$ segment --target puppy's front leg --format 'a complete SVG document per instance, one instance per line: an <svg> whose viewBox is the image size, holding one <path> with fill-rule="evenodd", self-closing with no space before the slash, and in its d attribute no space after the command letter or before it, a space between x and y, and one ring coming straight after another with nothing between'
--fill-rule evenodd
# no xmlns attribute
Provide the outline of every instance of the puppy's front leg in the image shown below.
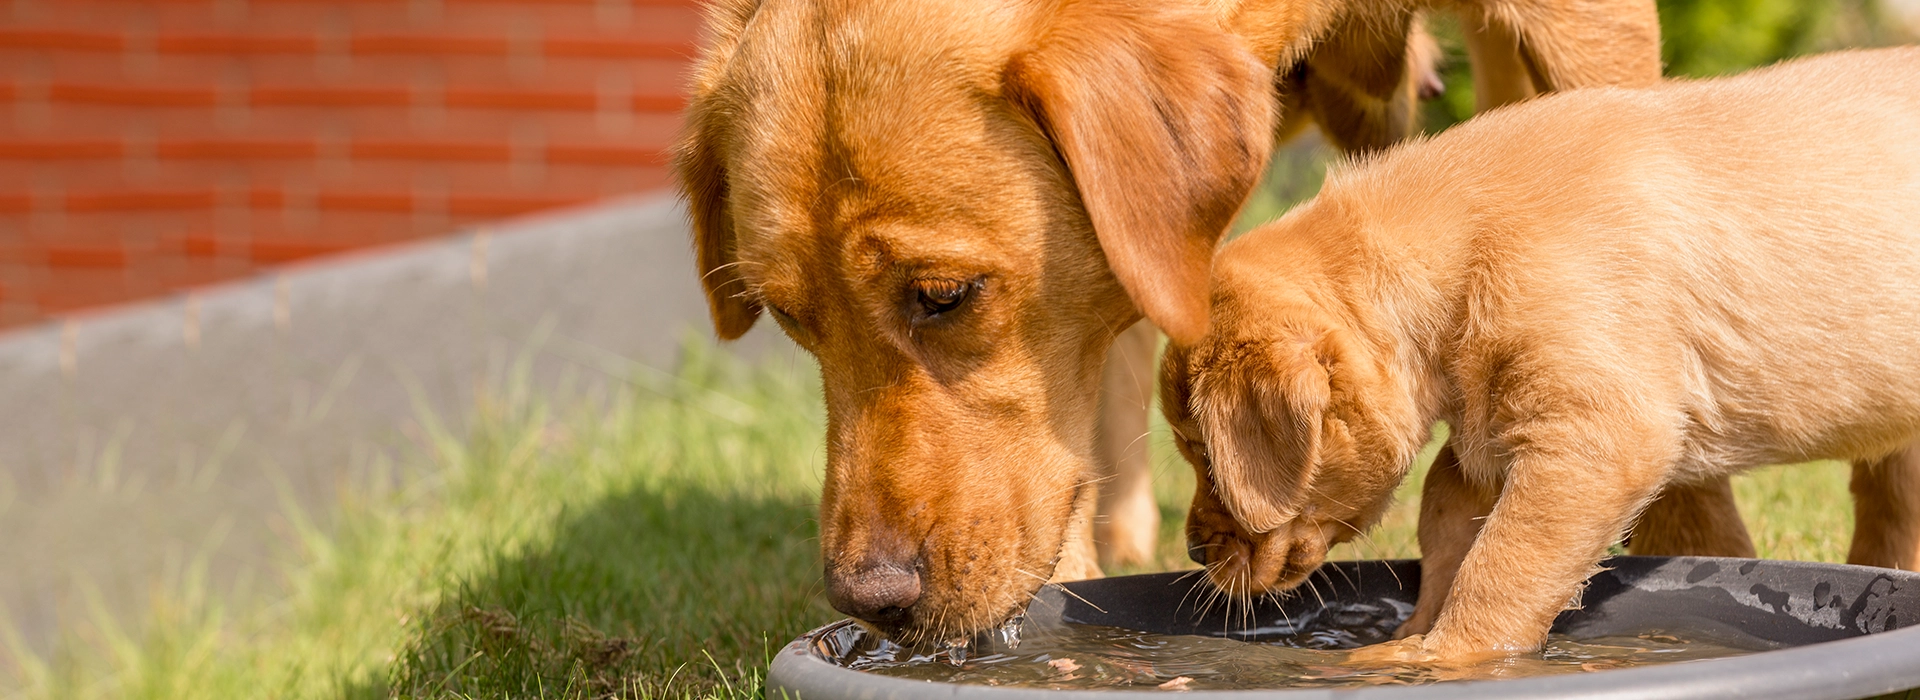
<svg viewBox="0 0 1920 700"><path fill-rule="evenodd" d="M1423 481L1417 534L1421 553L1421 571L1419 595L1413 614L1395 630L1394 639L1429 632L1442 609L1459 568L1479 533L1484 519L1494 506L1493 495L1469 482L1461 470L1451 442L1441 448Z"/></svg>
<svg viewBox="0 0 1920 700"><path fill-rule="evenodd" d="M1566 426L1531 426L1522 431L1532 439L1506 441L1515 450L1504 488L1462 564L1437 622L1420 646L1435 660L1456 662L1536 650L1542 645L1554 617L1564 609L1639 508L1658 490L1667 459L1652 448L1665 443L1655 431L1624 431L1611 440L1602 436L1611 421L1597 420Z"/></svg>

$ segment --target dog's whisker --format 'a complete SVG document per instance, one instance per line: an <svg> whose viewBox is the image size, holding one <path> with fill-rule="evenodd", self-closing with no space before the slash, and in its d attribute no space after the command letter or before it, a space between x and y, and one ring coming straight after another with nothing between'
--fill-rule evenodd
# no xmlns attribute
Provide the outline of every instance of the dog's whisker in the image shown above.
<svg viewBox="0 0 1920 700"><path fill-rule="evenodd" d="M1064 586L1056 586L1059 590L1104 614L1107 611L1079 594ZM1044 583L1048 581L1047 578L1018 567L1014 567L1015 571L1037 579Z"/></svg>
<svg viewBox="0 0 1920 700"><path fill-rule="evenodd" d="M1312 593L1319 603L1322 609L1326 609L1327 604L1325 599L1318 590L1316 585L1310 576L1309 578L1304 581L1306 587L1310 593Z"/></svg>
<svg viewBox="0 0 1920 700"><path fill-rule="evenodd" d="M758 265L764 267L764 264L757 261L741 260L736 260L715 267L702 275L701 280L703 283L709 277L713 275L737 266L754 265Z"/></svg>

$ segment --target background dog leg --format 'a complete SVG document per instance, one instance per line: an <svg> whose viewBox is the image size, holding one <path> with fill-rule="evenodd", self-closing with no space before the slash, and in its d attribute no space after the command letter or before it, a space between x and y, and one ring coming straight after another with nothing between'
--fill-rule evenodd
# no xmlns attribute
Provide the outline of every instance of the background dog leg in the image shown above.
<svg viewBox="0 0 1920 700"><path fill-rule="evenodd" d="M1519 36L1509 27L1495 19L1467 17L1462 21L1465 38L1465 46L1472 70L1476 113L1533 97L1539 92L1522 54Z"/></svg>
<svg viewBox="0 0 1920 700"><path fill-rule="evenodd" d="M1144 319L1119 335L1109 351L1103 373L1095 458L1102 470L1097 517L1093 521L1093 538L1101 567L1139 566L1152 563L1159 533L1160 513L1152 488L1152 476L1147 431L1159 331Z"/></svg>
<svg viewBox="0 0 1920 700"><path fill-rule="evenodd" d="M1847 563L1920 571L1920 446L1910 446L1880 460L1854 462L1850 487L1855 503L1855 529Z"/></svg>
<svg viewBox="0 0 1920 700"><path fill-rule="evenodd" d="M1344 151L1361 152L1385 148L1411 135L1417 127L1417 85L1409 79L1408 56L1414 25L1412 13L1389 17L1354 17L1341 22L1308 56L1303 67L1295 74L1293 84L1304 93L1300 103L1307 109L1330 142Z"/></svg>
<svg viewBox="0 0 1920 700"><path fill-rule="evenodd" d="M1099 499L1098 488L1082 488L1075 500L1074 507L1059 559L1057 560L1049 583L1062 583L1080 580L1100 578L1104 575L1098 564L1093 538L1093 524L1096 505Z"/></svg>
<svg viewBox="0 0 1920 700"><path fill-rule="evenodd" d="M1462 473L1450 442L1439 451L1423 482L1417 534L1421 553L1420 593L1413 615L1394 632L1395 639L1429 632L1443 606L1458 570L1479 532L1485 517L1493 508L1493 498L1468 482Z"/></svg>
<svg viewBox="0 0 1920 700"><path fill-rule="evenodd" d="M1489 24L1519 28L1522 49L1548 91L1606 85L1647 86L1658 82L1661 74L1660 34L1655 3L1638 0L1588 0L1574 4L1549 0L1512 0L1489 3Z"/></svg>
<svg viewBox="0 0 1920 700"><path fill-rule="evenodd" d="M1658 556L1718 556L1752 558L1756 553L1751 537L1738 510L1728 477L1719 477L1702 483L1669 485L1643 513L1629 535L1628 548L1632 554Z"/></svg>

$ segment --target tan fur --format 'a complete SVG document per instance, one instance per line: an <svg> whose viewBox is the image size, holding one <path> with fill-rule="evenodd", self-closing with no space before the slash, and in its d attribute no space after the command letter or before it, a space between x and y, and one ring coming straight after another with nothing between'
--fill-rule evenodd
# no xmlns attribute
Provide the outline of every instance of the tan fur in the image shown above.
<svg viewBox="0 0 1920 700"><path fill-rule="evenodd" d="M1193 340L1207 327L1206 289L1214 245L1262 172L1273 137L1312 119L1344 148L1384 148L1412 129L1412 97L1431 76L1432 46L1423 43L1415 19L1430 4L1405 0L1058 0L1027 2L988 0L723 0L712 8L711 35L695 72L676 167L687 195L702 278L719 335L737 338L766 310L821 363L828 411L828 459L819 525L830 598L848 581L912 569L917 600L894 631L908 639L951 638L1006 620L1047 578L1095 575L1090 520L1102 440L1095 429L1101 377L1144 377L1144 370L1105 372L1112 340L1144 315L1174 338ZM1653 82L1658 73L1657 26L1650 0L1478 0L1441 6L1510 28L1546 88ZM958 310L932 317L926 294L965 294ZM1125 478L1137 511L1146 491ZM1145 460L1116 457L1137 475ZM1118 540L1110 520L1101 537Z"/></svg>
<svg viewBox="0 0 1920 700"><path fill-rule="evenodd" d="M1215 264L1212 328L1201 343L1169 349L1163 370L1166 406L1185 453L1204 468L1230 524L1194 534L1239 557L1210 566L1210 577L1226 589L1251 594L1293 585L1330 544L1352 536L1380 513L1436 418L1454 425L1451 443L1428 477L1420 537L1427 567L1452 571L1450 589L1424 590L1410 627L1432 629L1379 652L1383 657L1461 660L1539 648L1550 623L1641 509L1666 485L1689 490L1667 506L1718 508L1725 502L1714 481L1755 466L1821 459L1854 460L1858 524L1851 562L1914 568L1920 559L1920 355L1920 291L1920 119L1920 47L1824 55L1725 79L1566 93L1493 112L1432 139L1335 172L1315 200L1223 248Z"/></svg>

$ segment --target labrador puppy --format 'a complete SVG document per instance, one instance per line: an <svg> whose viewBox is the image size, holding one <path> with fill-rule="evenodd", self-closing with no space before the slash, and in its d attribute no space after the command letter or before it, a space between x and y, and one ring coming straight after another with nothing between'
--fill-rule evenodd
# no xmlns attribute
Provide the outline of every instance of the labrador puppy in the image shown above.
<svg viewBox="0 0 1920 700"><path fill-rule="evenodd" d="M827 463L819 523L828 597L834 606L906 641L952 641L1008 621L1045 581L1097 575L1087 527L1098 489L1100 383L1114 338L1144 316L1175 339L1194 342L1207 328L1207 281L1215 245L1264 170L1274 137L1311 118L1344 148L1381 148L1410 132L1419 3L1409 0L718 0L694 78L674 166L688 202L699 269L719 336L737 338L764 313L820 362L828 417ZM1658 75L1658 28L1651 0L1473 0L1447 5L1470 12L1485 55L1505 54L1495 96L1592 84L1650 84Z"/></svg>
<svg viewBox="0 0 1920 700"><path fill-rule="evenodd" d="M1330 545L1353 537L1378 519L1436 419L1454 426L1441 480L1447 496L1422 515L1420 539L1428 571L1404 639L1363 657L1454 662L1539 649L1551 623L1646 504L1666 486L1716 480L1755 466L1823 459L1852 460L1857 522L1850 562L1913 570L1920 561L1920 285L1920 47L1830 54L1716 80L1572 91L1495 111L1426 141L1339 169L1313 201L1224 247L1214 265L1211 328L1198 342L1176 344L1163 360L1163 399L1184 453L1205 476L1190 532L1216 586L1244 596L1292 588L1319 565Z"/></svg>

